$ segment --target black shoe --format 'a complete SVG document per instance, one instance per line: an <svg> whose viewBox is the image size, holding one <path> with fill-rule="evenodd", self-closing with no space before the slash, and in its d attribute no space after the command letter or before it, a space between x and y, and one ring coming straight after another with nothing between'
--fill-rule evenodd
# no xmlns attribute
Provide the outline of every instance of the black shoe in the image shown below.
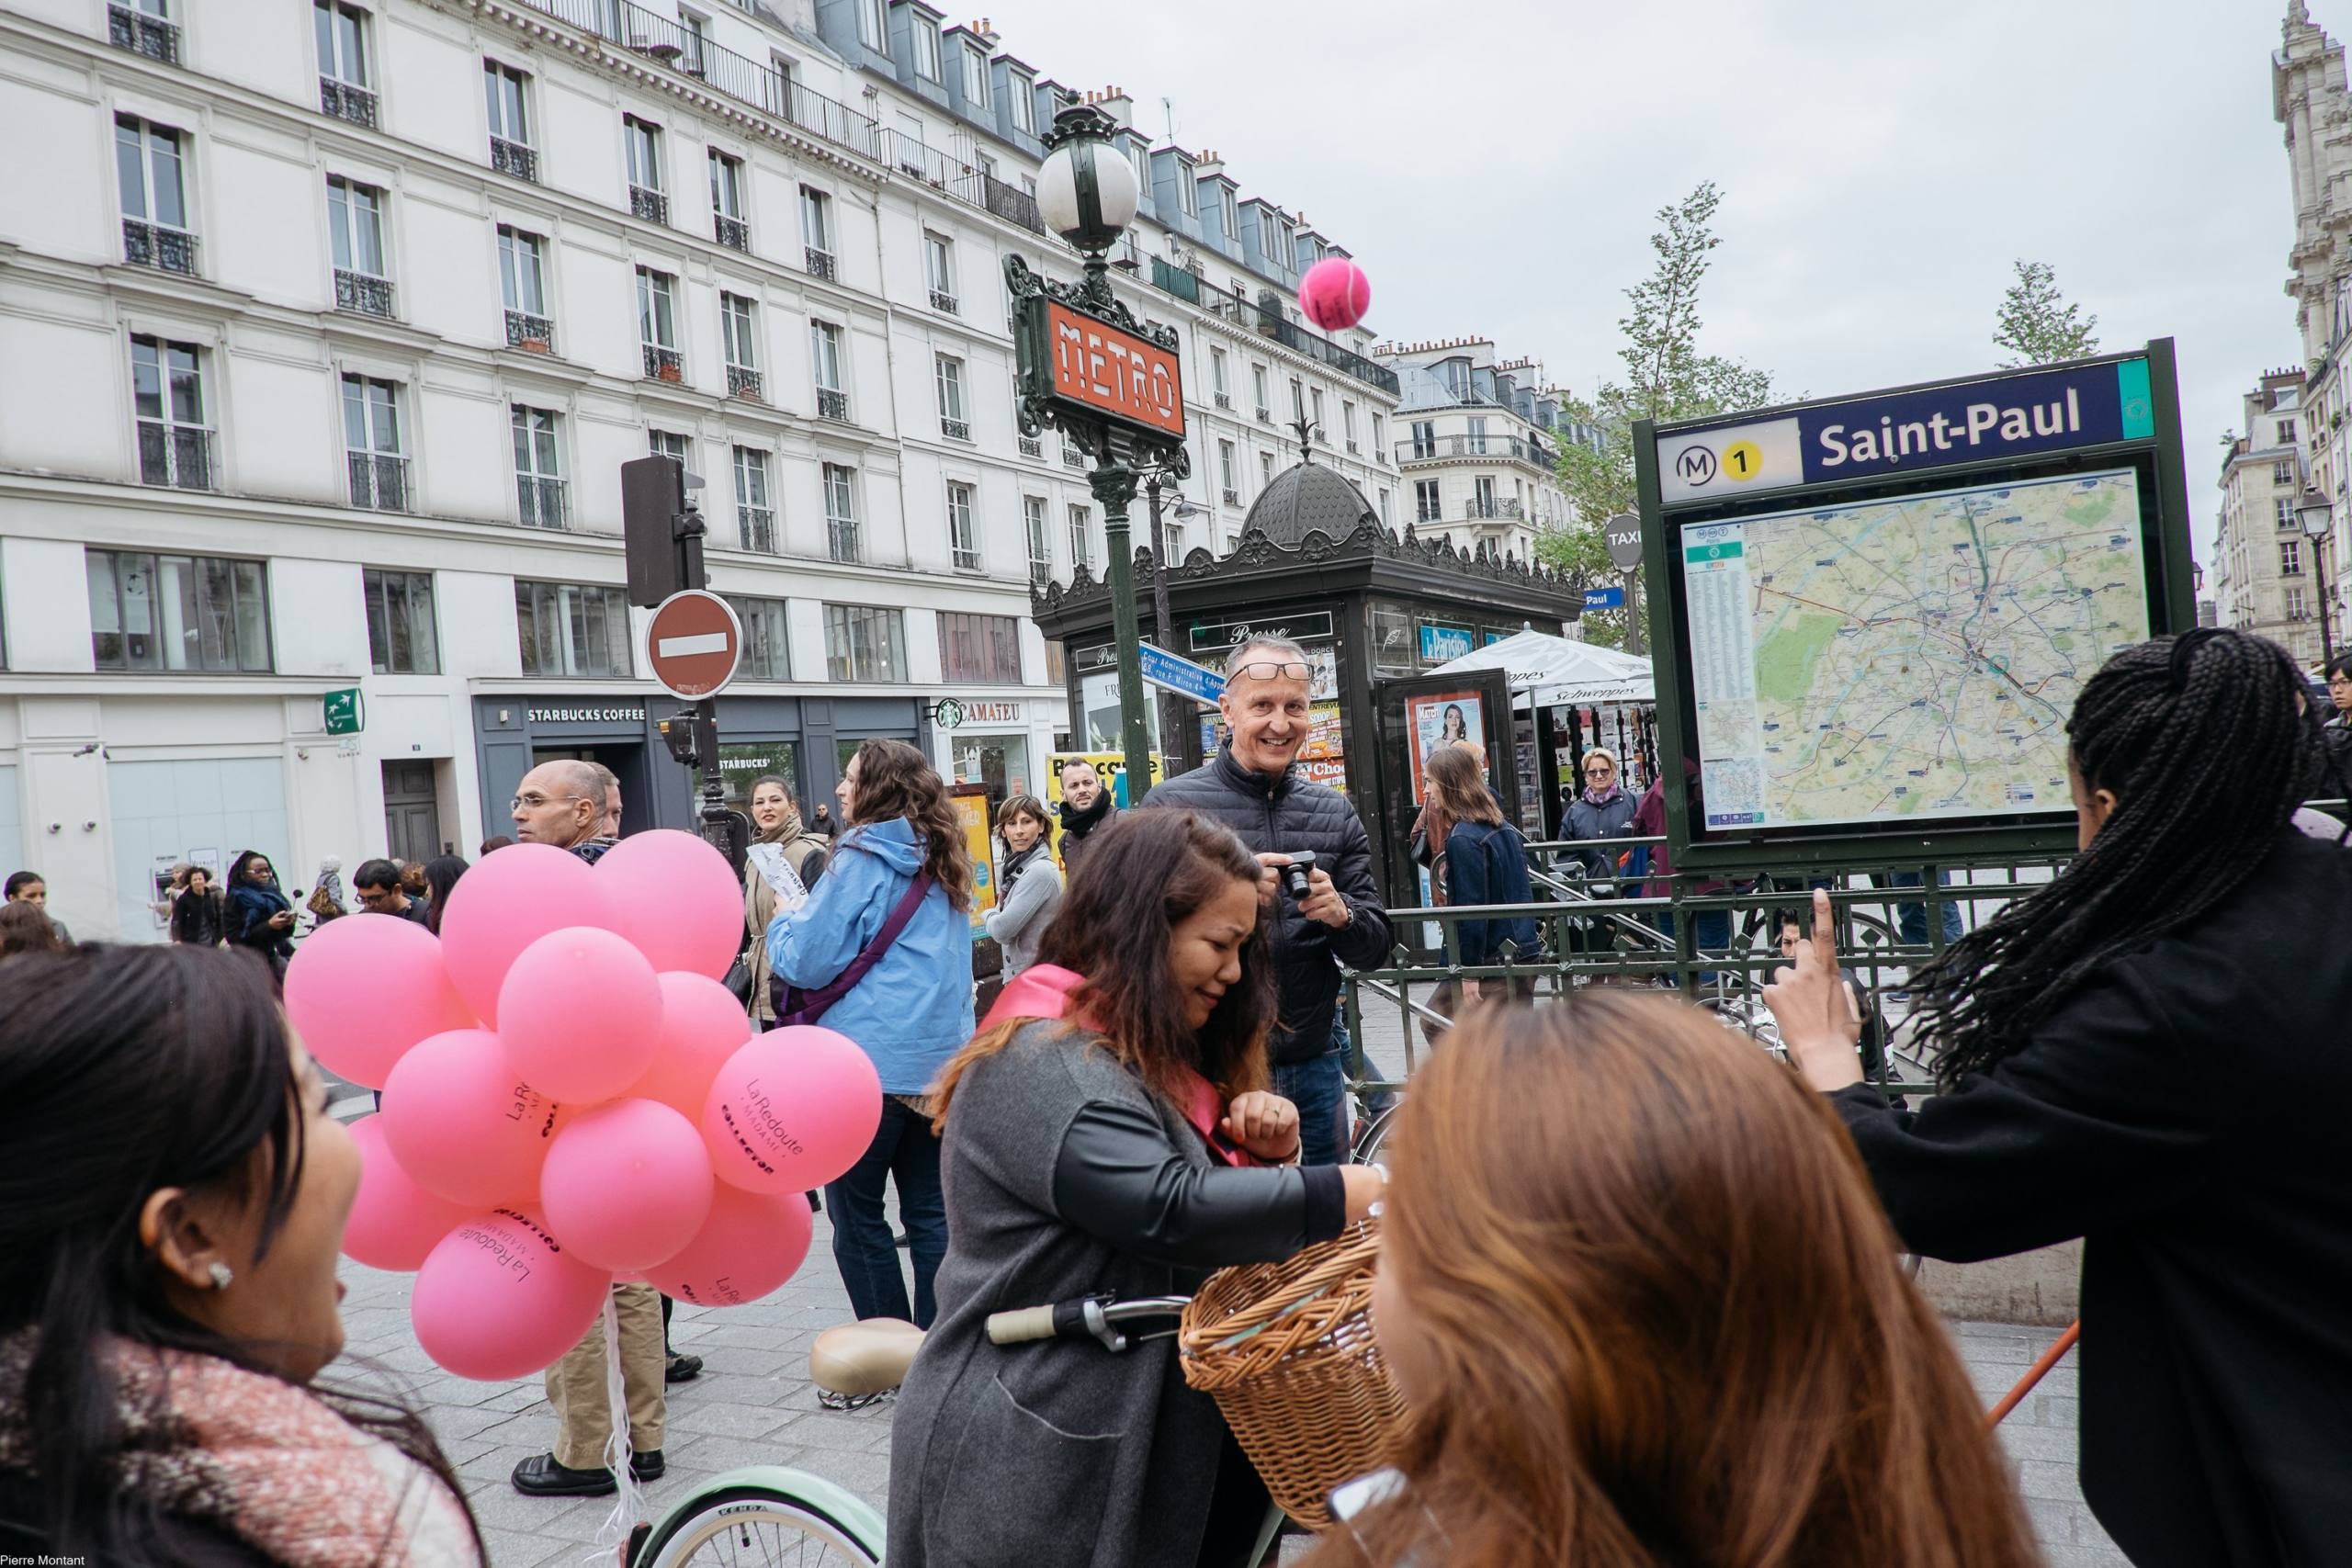
<svg viewBox="0 0 2352 1568"><path fill-rule="evenodd" d="M512 1473L512 1483L517 1492L533 1496L599 1496L612 1495L617 1489L610 1469L602 1466L578 1469L560 1463L549 1451L520 1461Z"/></svg>
<svg viewBox="0 0 2352 1568"><path fill-rule="evenodd" d="M700 1375L705 1362L699 1356L673 1353L669 1354L665 1367L664 1379L666 1384L676 1384L694 1380Z"/></svg>
<svg viewBox="0 0 2352 1568"><path fill-rule="evenodd" d="M666 1461L661 1449L633 1453L630 1460L630 1468L633 1478L640 1483L661 1479L666 1472Z"/></svg>

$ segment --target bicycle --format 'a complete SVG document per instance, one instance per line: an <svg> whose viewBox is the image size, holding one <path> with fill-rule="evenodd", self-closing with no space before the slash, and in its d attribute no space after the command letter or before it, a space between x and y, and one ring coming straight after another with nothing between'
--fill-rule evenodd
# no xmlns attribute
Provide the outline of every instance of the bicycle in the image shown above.
<svg viewBox="0 0 2352 1568"><path fill-rule="evenodd" d="M637 1526L620 1557L621 1568L685 1568L689 1565L842 1565L845 1568L883 1568L886 1540L885 1521L870 1505L831 1482L787 1466L754 1466L729 1472L704 1483L657 1521ZM1118 1302L1105 1293L1050 1305L995 1313L987 1319L988 1337L999 1346L1046 1340L1091 1338L1115 1355L1145 1340L1174 1336L1176 1328L1130 1336L1125 1325L1154 1318L1178 1318L1191 1298L1171 1296ZM812 1375L832 1408L854 1408L883 1399L901 1383L923 1339L920 1331L861 1324L842 1325L820 1335L811 1355ZM1279 1508L1271 1507L1249 1562L1262 1562L1285 1517Z"/></svg>

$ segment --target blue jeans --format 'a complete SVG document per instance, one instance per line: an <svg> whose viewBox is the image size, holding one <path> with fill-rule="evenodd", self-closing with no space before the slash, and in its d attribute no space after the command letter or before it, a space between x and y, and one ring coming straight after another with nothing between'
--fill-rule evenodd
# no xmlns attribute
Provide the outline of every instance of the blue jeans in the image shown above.
<svg viewBox="0 0 2352 1568"><path fill-rule="evenodd" d="M1729 948L1731 938L1731 911L1723 909L1700 910L1694 916L1693 935L1695 949L1702 953L1711 949L1719 953ZM1675 916L1671 910L1664 910L1657 915L1661 932L1671 943L1676 934ZM1697 983L1702 985L1713 982L1715 971L1702 971L1697 975ZM1669 976L1668 983L1679 987L1679 978Z"/></svg>
<svg viewBox="0 0 2352 1568"><path fill-rule="evenodd" d="M928 1328L934 1314L933 1278L945 1251L947 1232L941 1172L941 1146L925 1116L893 1096L884 1096L880 1123L868 1149L842 1178L826 1187L827 1205L833 1225L833 1254L856 1318L895 1317ZM884 1211L886 1182L896 1178L901 1215L909 1236L915 1287L911 1312L892 1233Z"/></svg>
<svg viewBox="0 0 2352 1568"><path fill-rule="evenodd" d="M1906 903L1896 906L1898 933L1905 945L1926 946L1928 941L1927 908L1924 903ZM1962 920L1957 904L1939 901L1938 905L1944 941L1947 945L1958 941L1963 933ZM1925 884L1920 872L1894 872L1888 875L1883 885L1897 887L1921 887ZM1951 886L1951 877L1949 871L1939 871L1938 886Z"/></svg>
<svg viewBox="0 0 2352 1568"><path fill-rule="evenodd" d="M1294 1103L1299 1115L1303 1165L1336 1165L1345 1162L1348 1146L1345 1078L1342 1051L1336 1045L1321 1055L1302 1062L1272 1066L1272 1091Z"/></svg>

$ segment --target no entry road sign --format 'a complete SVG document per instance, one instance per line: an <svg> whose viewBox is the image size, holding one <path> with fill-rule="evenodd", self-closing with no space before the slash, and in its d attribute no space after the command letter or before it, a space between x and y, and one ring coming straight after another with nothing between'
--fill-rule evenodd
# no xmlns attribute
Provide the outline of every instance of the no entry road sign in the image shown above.
<svg viewBox="0 0 2352 1568"><path fill-rule="evenodd" d="M652 613L646 634L648 664L656 682L666 691L683 699L695 700L715 694L731 680L739 665L742 632L736 614L721 596L701 590L685 590L667 597Z"/></svg>

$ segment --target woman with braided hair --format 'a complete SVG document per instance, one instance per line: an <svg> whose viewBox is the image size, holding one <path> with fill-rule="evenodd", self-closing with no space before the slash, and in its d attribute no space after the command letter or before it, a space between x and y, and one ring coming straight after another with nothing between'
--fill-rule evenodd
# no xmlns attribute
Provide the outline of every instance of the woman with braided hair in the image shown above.
<svg viewBox="0 0 2352 1568"><path fill-rule="evenodd" d="M2320 721L2286 652L2244 632L2202 628L2125 649L2085 684L2067 728L2081 853L2054 880L1965 936L1913 985L1943 1090L1914 1112L1895 1110L1861 1078L1825 894L1815 896L1815 937L1766 992L1794 1060L1843 1117L1906 1248L1957 1262L2003 1256L2084 1236L2080 1469L2085 1497L2115 1540L2142 1567L2342 1562L2352 1535L2352 1164L2342 1154L2352 1094L2352 970L2339 952L2352 908L2352 852L2288 826L2324 767Z"/></svg>

